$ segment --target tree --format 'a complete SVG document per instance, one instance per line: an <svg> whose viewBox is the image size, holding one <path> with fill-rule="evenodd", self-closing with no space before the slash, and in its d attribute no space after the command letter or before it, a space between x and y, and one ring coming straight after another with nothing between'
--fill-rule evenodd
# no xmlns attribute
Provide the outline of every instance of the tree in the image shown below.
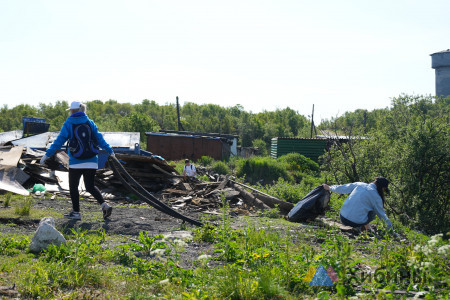
<svg viewBox="0 0 450 300"><path fill-rule="evenodd" d="M392 100L392 107L383 114L379 114L373 123L383 125L371 128L362 139L363 127L342 127L350 137L348 143L335 145L324 157L325 162L323 166L326 173L338 183L357 181L371 182L376 176L385 176L391 181L393 186L388 209L397 215L402 222L411 224L423 230L431 232L445 232L449 230L450 218L448 213L450 196L448 182L450 182L450 142L449 129L450 99L402 95Z"/></svg>

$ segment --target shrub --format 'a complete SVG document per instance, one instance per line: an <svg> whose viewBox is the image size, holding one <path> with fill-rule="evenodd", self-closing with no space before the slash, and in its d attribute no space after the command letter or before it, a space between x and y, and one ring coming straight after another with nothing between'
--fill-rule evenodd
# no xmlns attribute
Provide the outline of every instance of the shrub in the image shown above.
<svg viewBox="0 0 450 300"><path fill-rule="evenodd" d="M286 167L291 171L298 171L309 174L313 175L317 175L320 169L318 163L298 153L290 153L282 156L277 159L279 162L286 163Z"/></svg>
<svg viewBox="0 0 450 300"><path fill-rule="evenodd" d="M212 166L212 170L216 173L223 175L229 174L230 172L230 170L228 166L224 162L220 161L215 161Z"/></svg>
<svg viewBox="0 0 450 300"><path fill-rule="evenodd" d="M199 163L206 167L207 166L213 165L212 164L214 160L212 157L208 156L202 156L200 160L199 159Z"/></svg>
<svg viewBox="0 0 450 300"><path fill-rule="evenodd" d="M240 177L246 176L247 180L253 184L261 181L261 180L265 183L271 183L281 178L287 181L294 182L293 178L288 172L284 164L279 162L271 157L262 157L256 156L250 158L246 160L241 160L237 162L237 166L236 175Z"/></svg>
<svg viewBox="0 0 450 300"><path fill-rule="evenodd" d="M306 184L292 184L282 179L272 185L268 185L264 186L259 185L257 188L262 191L268 194L285 201L290 202L295 204L296 203L303 198L306 194L310 192L315 185L313 186Z"/></svg>
<svg viewBox="0 0 450 300"><path fill-rule="evenodd" d="M265 141L261 139L257 139L253 141L252 144L253 147L258 148L258 152L260 156L266 156L268 153L267 146Z"/></svg>

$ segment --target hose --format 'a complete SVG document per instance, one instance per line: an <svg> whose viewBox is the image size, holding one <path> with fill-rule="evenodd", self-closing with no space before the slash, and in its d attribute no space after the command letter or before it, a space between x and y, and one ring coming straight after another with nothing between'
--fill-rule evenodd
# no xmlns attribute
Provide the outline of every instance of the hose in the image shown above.
<svg viewBox="0 0 450 300"><path fill-rule="evenodd" d="M185 216L174 210L162 202L157 199L149 192L144 188L128 173L119 161L115 156L109 156L108 160L112 169L114 173L129 191L135 194L142 200L158 210L175 218L177 218L197 226L202 226L203 224L198 221ZM123 177L121 173L123 173L128 180L128 181ZM135 187L131 186L132 183Z"/></svg>

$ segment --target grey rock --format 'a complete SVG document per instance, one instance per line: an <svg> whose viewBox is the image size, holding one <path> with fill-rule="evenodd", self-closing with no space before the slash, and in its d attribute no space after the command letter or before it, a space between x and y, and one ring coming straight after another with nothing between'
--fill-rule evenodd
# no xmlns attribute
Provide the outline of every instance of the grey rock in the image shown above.
<svg viewBox="0 0 450 300"><path fill-rule="evenodd" d="M30 243L29 248L31 252L37 253L43 250L48 248L48 246L53 244L58 246L63 243L66 243L66 239L64 237L55 227L55 222L54 218L50 217L46 217L41 220L37 229Z"/></svg>

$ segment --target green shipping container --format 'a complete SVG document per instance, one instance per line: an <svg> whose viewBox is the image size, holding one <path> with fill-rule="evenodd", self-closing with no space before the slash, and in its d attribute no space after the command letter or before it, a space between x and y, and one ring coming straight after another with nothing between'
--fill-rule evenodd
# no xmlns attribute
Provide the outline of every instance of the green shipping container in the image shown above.
<svg viewBox="0 0 450 300"><path fill-rule="evenodd" d="M317 162L318 162L320 156L324 154L326 147L327 143L327 139L317 139L295 138L283 138L278 137L271 140L271 157L276 158L291 153L299 153Z"/></svg>

